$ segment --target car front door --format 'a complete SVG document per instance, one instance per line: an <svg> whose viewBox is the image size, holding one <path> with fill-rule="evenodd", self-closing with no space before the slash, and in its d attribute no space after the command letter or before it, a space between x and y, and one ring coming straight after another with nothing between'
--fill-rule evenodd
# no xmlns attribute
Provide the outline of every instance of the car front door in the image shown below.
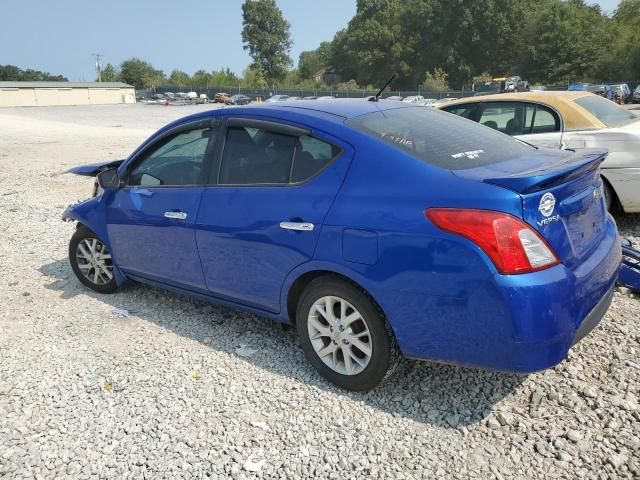
<svg viewBox="0 0 640 480"><path fill-rule="evenodd" d="M329 136L278 123L247 119L230 118L224 130L224 139L217 151L209 186L204 191L196 225L196 236L207 286L214 296L276 313L280 311L280 292L287 274L296 267L312 258L324 219L342 183L352 157L352 150L349 145Z"/></svg>
<svg viewBox="0 0 640 480"><path fill-rule="evenodd" d="M209 162L217 131L210 120L181 126L146 148L127 164L122 175L122 185L110 199L107 208L107 227L114 260L124 273L184 288L206 290L196 243L194 226L203 190L203 184L209 173Z"/></svg>

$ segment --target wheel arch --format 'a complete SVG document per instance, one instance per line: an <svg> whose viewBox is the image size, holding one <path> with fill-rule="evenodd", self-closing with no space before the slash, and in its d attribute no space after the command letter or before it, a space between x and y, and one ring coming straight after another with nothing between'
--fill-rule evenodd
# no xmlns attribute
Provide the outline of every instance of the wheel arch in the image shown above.
<svg viewBox="0 0 640 480"><path fill-rule="evenodd" d="M605 173L601 173L601 178L606 187L611 193L613 197L612 200L611 211L616 212L624 212L624 207L623 207L617 192L610 181L606 176Z"/></svg>
<svg viewBox="0 0 640 480"><path fill-rule="evenodd" d="M340 268L336 266L322 263L324 264L309 265L305 268L291 273L288 278L283 289L282 302L282 312L290 324L296 325L296 311L298 302L305 288L314 280L323 276L333 276L344 280L350 283L362 291L382 313L388 324L389 322L383 308L366 286L366 282L355 272Z"/></svg>

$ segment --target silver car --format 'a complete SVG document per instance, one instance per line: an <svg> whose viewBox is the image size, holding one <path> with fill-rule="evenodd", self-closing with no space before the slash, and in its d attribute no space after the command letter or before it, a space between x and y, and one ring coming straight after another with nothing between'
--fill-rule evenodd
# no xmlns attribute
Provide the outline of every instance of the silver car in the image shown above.
<svg viewBox="0 0 640 480"><path fill-rule="evenodd" d="M592 148L607 149L610 153L601 167L605 194L609 208L620 208L627 213L640 212L640 117L608 100L588 92L564 92L546 91L491 95L462 99L435 107L480 123L540 147L551 148L569 148L573 149Z"/></svg>

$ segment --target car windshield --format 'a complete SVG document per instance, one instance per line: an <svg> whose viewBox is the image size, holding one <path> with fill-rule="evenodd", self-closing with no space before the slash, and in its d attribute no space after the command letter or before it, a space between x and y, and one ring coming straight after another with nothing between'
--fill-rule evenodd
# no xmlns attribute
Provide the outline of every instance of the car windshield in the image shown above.
<svg viewBox="0 0 640 480"><path fill-rule="evenodd" d="M573 101L593 115L608 127L616 127L628 124L638 120L638 118L631 112L624 109L607 99L597 96L589 96L579 98Z"/></svg>
<svg viewBox="0 0 640 480"><path fill-rule="evenodd" d="M536 149L508 136L452 114L435 110L416 107L395 109L375 112L347 120L346 124L357 130L374 137L403 151L424 162L443 168L454 170L468 169L496 163L532 153Z"/></svg>

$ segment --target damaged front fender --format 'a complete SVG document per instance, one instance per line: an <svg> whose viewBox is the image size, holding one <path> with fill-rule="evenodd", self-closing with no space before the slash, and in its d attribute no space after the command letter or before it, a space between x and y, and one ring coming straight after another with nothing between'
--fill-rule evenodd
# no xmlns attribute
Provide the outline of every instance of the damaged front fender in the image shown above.
<svg viewBox="0 0 640 480"><path fill-rule="evenodd" d="M69 206L63 211L62 218L65 221L74 221L86 227L96 234L100 240L104 243L112 254L115 276L118 287L127 281L126 277L117 266L117 259L111 247L106 226L106 209L105 205L110 192L106 192L96 197Z"/></svg>

